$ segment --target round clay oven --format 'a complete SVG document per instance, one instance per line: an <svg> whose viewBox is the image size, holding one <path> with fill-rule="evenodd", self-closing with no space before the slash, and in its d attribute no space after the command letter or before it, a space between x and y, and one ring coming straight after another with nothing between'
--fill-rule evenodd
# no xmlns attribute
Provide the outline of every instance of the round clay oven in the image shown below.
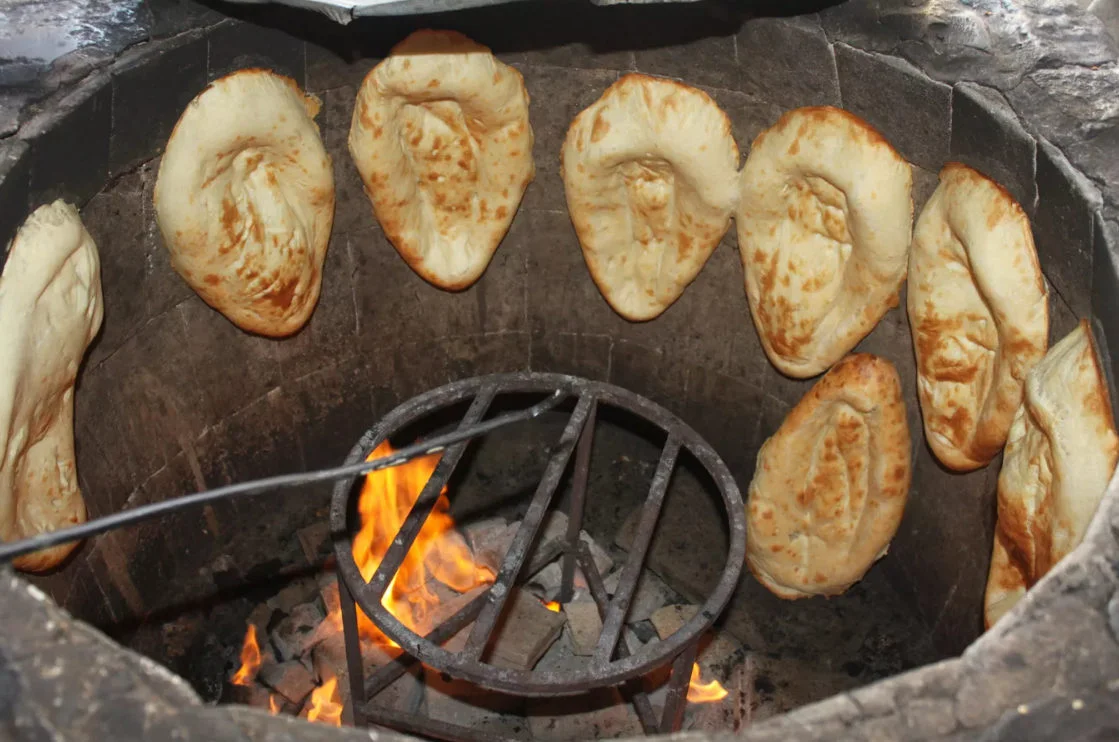
<svg viewBox="0 0 1119 742"><path fill-rule="evenodd" d="M681 300L652 322L630 323L611 311L588 274L566 207L559 171L560 144L573 117L627 70L674 78L706 90L728 114L741 152L788 108L839 105L871 122L914 167L914 205L919 212L946 161L965 162L1001 182L1028 213L1050 293L1051 339L1062 337L1087 316L1109 370L1119 347L1119 76L1115 44L1098 20L1069 2L852 2L777 15L750 11L754 3L598 6L581 2L517 3L438 15L365 18L343 26L304 10L153 0L91 23L105 32L52 64L0 64L15 83L0 106L0 241L6 242L31 209L60 195L78 205L101 254L106 319L78 377L76 430L79 475L91 517L240 480L337 464L371 422L405 399L452 380L499 371L540 370L605 380L649 397L681 416L714 446L745 491L759 447L813 382L791 380L774 371L759 344L748 310L733 228ZM785 622L812 625L853 600L910 613L930 664L837 696L747 729L746 739L1024 739L1023 720L1040 729L1112 730L1119 715L1119 483L1112 485L1083 544L991 631L981 636L982 599L992 540L997 462L970 474L947 473L924 445L916 399L913 349L903 300L857 348L890 358L902 376L914 442L913 483L905 518L889 551L856 596L781 605L745 572L737 601L765 615L762 638ZM92 539L52 575L4 578L0 646L0 721L19 731L51 728L61 738L197 735L213 740L298 738L289 723L243 707L201 705L229 657L212 637L241 629L250 596L313 563L294 534L326 516L329 486L268 504L248 499L192 510ZM161 150L186 103L215 77L251 65L287 73L324 102L318 123L334 163L338 207L318 306L304 330L282 341L247 335L202 302L172 270L154 219L151 197ZM365 72L411 31L425 26L461 30L522 72L530 95L537 175L483 279L464 292L431 288L400 259L375 220L345 145L356 92ZM155 658L192 680L193 689L125 646ZM318 730L322 738L359 739L353 730Z"/></svg>

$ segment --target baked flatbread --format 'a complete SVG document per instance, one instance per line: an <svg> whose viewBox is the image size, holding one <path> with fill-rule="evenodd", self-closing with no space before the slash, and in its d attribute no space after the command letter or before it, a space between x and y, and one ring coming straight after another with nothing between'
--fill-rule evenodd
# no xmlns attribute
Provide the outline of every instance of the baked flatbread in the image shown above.
<svg viewBox="0 0 1119 742"><path fill-rule="evenodd" d="M669 307L695 278L727 230L737 196L735 183L738 154L728 117L706 93L674 81L629 73L608 88L600 99L579 114L569 127L562 152L562 172L568 209L592 277L609 304L618 314L634 322L652 319Z"/></svg>
<svg viewBox="0 0 1119 742"><path fill-rule="evenodd" d="M161 163L154 193L157 220L174 267L205 302L246 331L278 337L296 333L310 317L320 294L322 269L333 221L335 200L332 167L313 119L320 101L304 94L293 80L262 69L245 69L212 82L187 107L173 130Z"/></svg>
<svg viewBox="0 0 1119 742"><path fill-rule="evenodd" d="M1082 321L1075 330L1053 346L1027 376L1024 399L1011 425L998 482L998 520L985 601L985 623L989 628L1041 578L1081 542L1119 461L1119 437L1116 433L1106 381L1102 375L1087 319Z"/></svg>
<svg viewBox="0 0 1119 742"><path fill-rule="evenodd" d="M821 373L845 355L874 328L885 312L898 304L898 291L905 277L913 214L910 166L873 127L848 112L830 107L811 107L788 111L776 124L756 138L740 177L741 194L736 221L747 296L762 346L776 369L793 378L807 378Z"/></svg>
<svg viewBox="0 0 1119 742"><path fill-rule="evenodd" d="M103 311L98 250L74 207L58 200L33 212L13 238L0 281L0 512L0 538L9 542L85 522L87 512L77 479L73 433L74 387L78 369L86 350L101 327ZM27 571L45 571L60 564L78 545L70 542L15 559L14 567Z"/></svg>
<svg viewBox="0 0 1119 742"><path fill-rule="evenodd" d="M1003 448L1012 419L1020 405L1026 373L1045 355L1048 335L1048 296L1026 215L1006 190L976 171L958 163L949 163L940 172L940 183L918 218L911 251L907 301L918 371L918 392L928 445L945 467L964 472L985 466Z"/></svg>
<svg viewBox="0 0 1119 742"><path fill-rule="evenodd" d="M423 30L415 32L391 50L390 55L368 73L358 93L349 136L349 148L383 232L414 271L435 286L451 291L467 288L482 275L511 223L525 190L534 177L533 136L528 113L529 97L519 71L497 60L487 48L456 32Z"/></svg>
<svg viewBox="0 0 1119 742"><path fill-rule="evenodd" d="M776 433L765 442L758 455L756 471L748 491L747 518L747 565L756 578L774 594L787 599L840 594L862 578L871 565L885 553L902 517L910 483L910 441L899 377L890 361L868 354L856 354L845 357L823 376L790 412Z"/></svg>

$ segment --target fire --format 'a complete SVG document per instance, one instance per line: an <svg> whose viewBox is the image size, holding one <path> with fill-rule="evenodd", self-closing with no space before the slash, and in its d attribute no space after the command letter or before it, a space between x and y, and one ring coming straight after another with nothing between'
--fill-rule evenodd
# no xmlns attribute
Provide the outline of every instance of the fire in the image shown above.
<svg viewBox="0 0 1119 742"><path fill-rule="evenodd" d="M269 695L269 712L273 715L277 715L280 711L280 707L274 695Z"/></svg>
<svg viewBox="0 0 1119 742"><path fill-rule="evenodd" d="M241 665L230 681L233 685L247 686L252 683L262 662L261 655L256 635L256 627L250 623L247 630L240 656Z"/></svg>
<svg viewBox="0 0 1119 742"><path fill-rule="evenodd" d="M336 700L334 692L337 684L337 678L332 677L323 684L312 691L311 698L311 707L308 712L307 720L335 726L341 726L341 717L344 706Z"/></svg>
<svg viewBox="0 0 1119 742"><path fill-rule="evenodd" d="M561 608L560 602L552 601L544 602L544 606L550 611L555 612L560 612Z"/></svg>
<svg viewBox="0 0 1119 742"><path fill-rule="evenodd" d="M475 564L473 555L449 514L449 502L444 488L431 514L426 521L382 600L382 605L395 617L415 632L425 634L433 628L429 620L440 599L428 587L430 580L434 579L460 593L493 581L494 575L488 567ZM439 459L438 453L412 460L400 466L371 472L367 475L358 503L361 527L353 542L352 553L362 575L367 580L371 579L414 503L432 474ZM358 614L359 634L384 646L397 647L395 643L381 633L359 609ZM370 454L367 460L389 455L394 451L386 440ZM332 617L337 626L342 622Z"/></svg>
<svg viewBox="0 0 1119 742"><path fill-rule="evenodd" d="M701 683L700 670L698 663L694 663L692 669L690 681L686 698L689 703L704 703L721 701L728 693L719 682L714 680L708 683Z"/></svg>

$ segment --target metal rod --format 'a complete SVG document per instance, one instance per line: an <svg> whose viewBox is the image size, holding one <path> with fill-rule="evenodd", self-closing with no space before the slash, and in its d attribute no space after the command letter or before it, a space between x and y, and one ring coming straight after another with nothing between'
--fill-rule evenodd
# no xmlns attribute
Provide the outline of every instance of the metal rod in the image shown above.
<svg viewBox="0 0 1119 742"><path fill-rule="evenodd" d="M652 483L649 496L645 503L629 554L607 614L603 619L603 626L593 659L594 664L605 665L611 661L642 570L643 565L664 500L668 485L680 447L680 441L671 434L666 441Z"/></svg>
<svg viewBox="0 0 1119 742"><path fill-rule="evenodd" d="M585 542L580 541L577 548L578 561L586 579L592 597L597 606L600 617L605 616L610 599L588 546ZM629 690L623 684L622 693L632 696L629 699L632 704L646 734L650 735L659 733L660 722L646 693L642 690ZM624 658L632 652L628 644L628 636L624 636L618 647L618 654Z"/></svg>
<svg viewBox="0 0 1119 742"><path fill-rule="evenodd" d="M442 451L449 445L480 436L510 424L532 419L555 407L568 394L558 389L547 399L527 409L493 418L470 428L462 429L402 448L387 457L322 470L284 475L230 485L133 508L62 529L37 535L26 539L0 544L0 563L9 562L21 556L61 544L77 541L116 529L159 517L171 512L209 503L221 499L259 494L276 490L295 488L323 481L340 480L382 469L398 466L414 458Z"/></svg>
<svg viewBox="0 0 1119 742"><path fill-rule="evenodd" d="M338 579L337 583L339 591L340 612L342 617L344 642L350 691L350 703L343 708L344 721L355 727L366 726L361 706L367 698L363 693L364 664L363 663L357 621L356 606L352 595L345 581Z"/></svg>
<svg viewBox="0 0 1119 742"><path fill-rule="evenodd" d="M478 729L440 721L412 714L402 713L371 704L366 704L366 714L369 719L378 725L390 728L395 731L454 742L519 742L518 738L482 731Z"/></svg>
<svg viewBox="0 0 1119 742"><path fill-rule="evenodd" d="M698 648L698 641L688 645L674 661L663 711L660 730L661 734L670 734L679 730L682 722L686 701L687 691L690 684L691 672L696 656Z"/></svg>
<svg viewBox="0 0 1119 742"><path fill-rule="evenodd" d="M457 612L425 636L426 640L441 645L452 638L475 619L485 603L486 593L482 593L473 599ZM405 652L376 671L365 684L365 698L371 698L393 683L400 677L418 660ZM561 554L562 545L555 543L535 556L525 574L534 574Z"/></svg>
<svg viewBox="0 0 1119 742"><path fill-rule="evenodd" d="M465 451L468 441L462 441L447 448L416 500L369 582L370 594L380 600L391 581L398 571L425 522L430 515L445 485ZM479 422L494 399L496 387L488 386L482 388L472 402L459 427L468 428Z"/></svg>
<svg viewBox="0 0 1119 742"><path fill-rule="evenodd" d="M592 395L582 395L579 400L559 441L558 448L549 461L542 478L502 563L501 567L493 585L487 594L488 600L472 629L461 656L474 661L481 658L513 585L524 565L524 560L532 544L586 421L594 399Z"/></svg>
<svg viewBox="0 0 1119 742"><path fill-rule="evenodd" d="M573 586L576 561L576 547L580 540L589 472L590 455L592 450L597 408L597 399L592 405L577 446L566 537L566 550L562 564L561 583L557 598L560 603L565 603L571 600L573 593Z"/></svg>

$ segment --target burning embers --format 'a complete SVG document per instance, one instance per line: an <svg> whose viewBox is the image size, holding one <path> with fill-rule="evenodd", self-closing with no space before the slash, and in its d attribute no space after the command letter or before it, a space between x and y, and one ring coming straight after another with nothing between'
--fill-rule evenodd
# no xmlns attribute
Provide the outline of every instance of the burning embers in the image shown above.
<svg viewBox="0 0 1119 742"><path fill-rule="evenodd" d="M298 580L253 613L241 652L241 666L230 679L242 701L320 723L339 725L350 697L337 583L330 573L316 580ZM606 689L597 703L572 706L563 699L520 699L493 693L418 665L373 699L395 711L453 723L486 727L503 736L556 740L576 737L638 735L643 731L631 707L615 689ZM381 602L390 613L418 634L427 634L488 587L520 526L495 517L457 530L443 492ZM491 645L493 664L516 669L568 669L589 662L602 627L601 615L578 571L575 595L564 605L556 600L562 576L559 557L534 574L523 588L515 591ZM353 557L366 581L372 577L439 460L436 455L367 475L358 504L361 527L353 542ZM670 605L681 600L652 573L640 581L623 640L635 652L643 642L672 634L698 607ZM693 705L721 701L728 693L710 677L712 666L737 658L738 644L722 636L709 644L692 669L686 700ZM367 676L400 655L400 648L357 609L363 659ZM552 513L540 530L538 553L566 538L568 522L562 513ZM584 539L609 591L617 585L621 568L609 575L616 562L583 531ZM663 705L667 684L663 671L649 686L651 701ZM459 652L469 633L469 626L444 646ZM376 448L370 459L391 453L387 443Z"/></svg>

